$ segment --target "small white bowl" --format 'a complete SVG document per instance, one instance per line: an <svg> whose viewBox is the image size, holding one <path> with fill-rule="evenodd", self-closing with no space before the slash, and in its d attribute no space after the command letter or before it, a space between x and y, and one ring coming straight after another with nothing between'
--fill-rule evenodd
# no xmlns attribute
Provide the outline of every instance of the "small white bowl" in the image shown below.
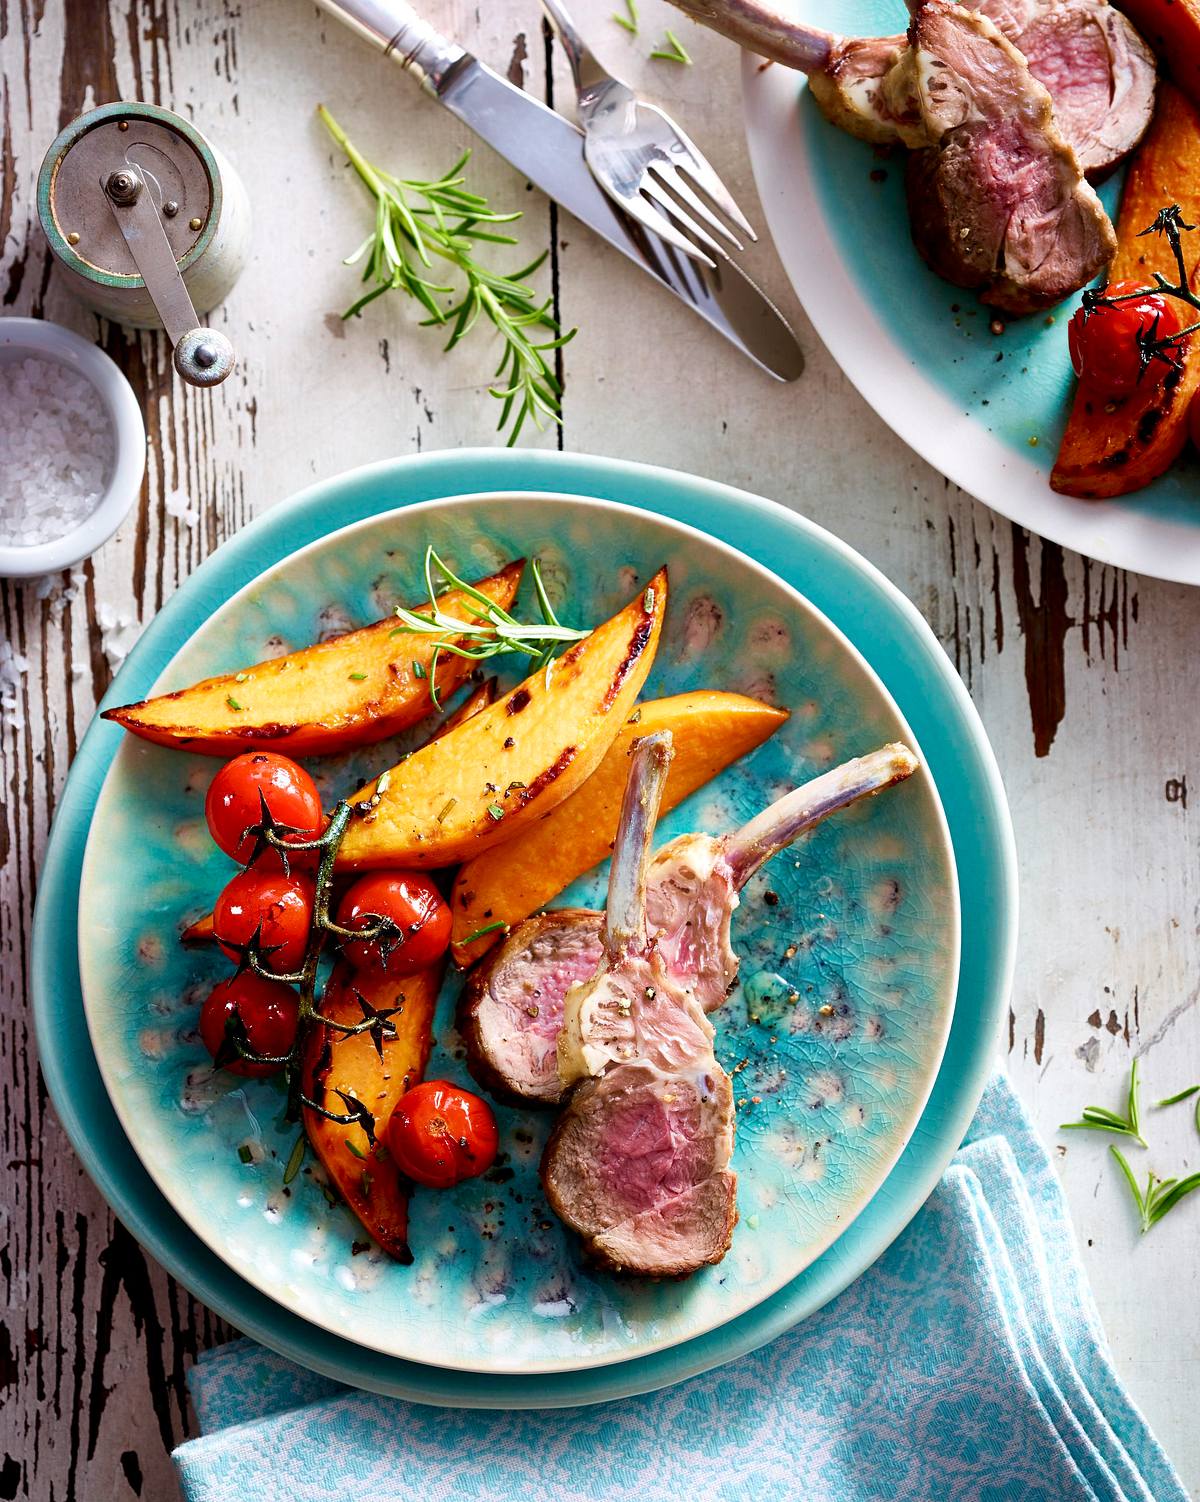
<svg viewBox="0 0 1200 1502"><path fill-rule="evenodd" d="M142 414L132 387L113 361L102 351L65 327L43 320L19 317L0 318L0 363L31 356L58 361L91 382L108 414L114 442L114 461L108 483L95 509L78 525L54 540L29 546L0 545L0 577L33 577L66 569L93 553L113 534L127 514L140 489L146 465L146 436Z"/></svg>

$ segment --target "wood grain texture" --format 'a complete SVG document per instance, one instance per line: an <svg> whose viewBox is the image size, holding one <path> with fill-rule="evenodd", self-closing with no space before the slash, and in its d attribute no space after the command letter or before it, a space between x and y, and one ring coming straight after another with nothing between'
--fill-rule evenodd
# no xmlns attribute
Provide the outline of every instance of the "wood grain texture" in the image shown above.
<svg viewBox="0 0 1200 1502"><path fill-rule="evenodd" d="M40 857L69 760L122 651L194 566L249 518L315 479L384 456L495 440L486 388L496 354L484 337L445 358L403 305L380 304L349 325L339 320L356 280L338 261L362 235L360 193L312 116L321 98L369 153L416 176L441 171L469 141L463 128L305 0L0 0L0 313L52 317L99 341L127 372L146 410L151 456L142 497L118 535L78 572L41 585L0 584L0 631L31 664L21 683L19 724L0 725L0 1127L4 1181L0 1205L0 1499L173 1498L168 1449L189 1430L182 1375L198 1349L230 1333L138 1250L83 1175L44 1095L28 1029L28 939ZM810 366L796 387L777 387L481 147L471 165L472 182L500 203L524 208L521 253L552 249L541 279L580 336L564 352L565 430L533 441L677 466L769 495L829 526L885 570L923 610L975 697L996 748L1016 819L1024 897L1019 966L1008 1031L996 1042L1047 1137L1086 1103L1118 1104L1135 1053L1154 1099L1200 1078L1200 874L1196 862L1200 680L1195 596L1181 587L1134 578L1045 544L977 505L912 455L858 399L811 332L769 247L758 245L748 260L801 330ZM79 110L118 97L152 99L195 119L242 171L256 215L255 255L229 302L213 316L242 353L238 374L211 395L180 388L161 338L100 325L59 288L34 221L34 180L45 147ZM1200 1487L1200 1433L1193 1422L1200 1326L1199 1202L1183 1207L1141 1242L1101 1140L1075 1138L1054 1149L1121 1372L1192 1488ZM580 22L608 60L692 128L741 202L761 224L739 122L736 57L657 0L642 0L642 36L631 39L610 22L611 0L574 0ZM571 99L563 60L548 47L531 0L428 0L427 15L540 96ZM1200 1168L1200 1141L1185 1109L1155 1118L1153 1163L1164 1173ZM688 70L645 60L668 24L677 29L696 62ZM183 496L195 521L173 516Z"/></svg>

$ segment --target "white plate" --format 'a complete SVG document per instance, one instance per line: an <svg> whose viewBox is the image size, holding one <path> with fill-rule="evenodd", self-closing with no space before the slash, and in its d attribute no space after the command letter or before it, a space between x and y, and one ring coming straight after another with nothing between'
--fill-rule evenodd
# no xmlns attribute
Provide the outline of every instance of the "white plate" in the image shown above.
<svg viewBox="0 0 1200 1502"><path fill-rule="evenodd" d="M1102 562L1170 580L1200 584L1200 467L1187 458L1145 491L1113 501L1087 502L1056 495L1047 482L1073 388L1065 342L1067 318L1077 298L1054 314L1013 321L999 337L988 332L991 315L972 294L950 286L924 267L911 243L903 201L901 157L885 157L827 124L809 97L803 76L744 53L742 81L746 128L755 177L772 236L798 297L827 347L863 397L908 445L955 483L1015 522ZM884 34L905 28L903 0L792 0L792 8L816 25L853 34ZM1111 210L1120 184L1112 180L1102 194Z"/></svg>

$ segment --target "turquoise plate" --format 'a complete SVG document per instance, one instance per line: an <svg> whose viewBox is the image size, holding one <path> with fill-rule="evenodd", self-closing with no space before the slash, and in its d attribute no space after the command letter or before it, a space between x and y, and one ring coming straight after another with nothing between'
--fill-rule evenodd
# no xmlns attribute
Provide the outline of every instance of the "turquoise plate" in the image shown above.
<svg viewBox="0 0 1200 1502"><path fill-rule="evenodd" d="M698 1336L740 1315L801 1273L868 1204L912 1133L936 1075L951 1020L959 960L958 897L949 835L929 772L822 825L796 849L776 857L747 887L733 926L744 982L719 1017L718 1053L736 1081L740 1221L728 1257L682 1283L624 1282L583 1267L577 1243L548 1210L537 1172L552 1113L502 1109L498 1170L448 1191L413 1195L409 1237L416 1261L406 1268L368 1244L351 1214L326 1202L324 1173L311 1163L286 1191L281 1178L297 1129L283 1120L283 1083L239 1080L213 1068L195 1029L200 1000L231 968L223 956L181 948L179 927L208 911L232 869L205 831L203 798L220 761L125 738L95 809L83 870L79 931L84 1003L97 1060L125 1133L175 1210L236 1272L310 1321L386 1354L472 1370L532 1373L620 1361ZM479 577L517 556L538 557L561 614L589 624L608 619L667 562L671 600L644 698L717 687L762 695L793 711L781 730L662 820L659 836L736 828L784 791L865 750L914 737L875 674L829 621L761 565L683 524L608 501L507 492L411 505L332 533L265 572L201 625L154 686L160 693L318 639L322 631L376 619L398 601L420 602L420 559L430 542L461 576ZM428 735L420 726L409 740L309 762L330 806ZM452 973L440 998L429 1077L469 1082L452 1022L462 978ZM565 904L602 906L607 865L564 892ZM509 658L505 686L515 686L526 669Z"/></svg>
<svg viewBox="0 0 1200 1502"><path fill-rule="evenodd" d="M44 1070L60 1113L87 1166L124 1220L171 1271L232 1322L284 1353L343 1381L434 1402L516 1405L587 1402L662 1385L755 1347L823 1303L880 1254L923 1200L958 1142L978 1098L1011 973L1015 903L1011 831L994 763L963 687L917 613L867 564L805 520L751 496L674 474L580 457L485 452L431 456L381 465L315 488L246 529L188 581L137 645L109 701L144 693L197 628L236 592L297 546L396 505L481 489L541 490L632 501L663 516L687 519L772 567L845 628L906 711L943 799L963 890L963 967L946 1060L911 1141L882 1187L846 1232L802 1274L749 1312L697 1338L607 1368L521 1376L439 1370L376 1353L320 1329L258 1292L224 1265L175 1215L143 1171L111 1110L84 1032L78 971L72 953L83 846L101 784L119 742L118 732L98 723L89 731L68 781L48 853L35 928L33 997Z"/></svg>

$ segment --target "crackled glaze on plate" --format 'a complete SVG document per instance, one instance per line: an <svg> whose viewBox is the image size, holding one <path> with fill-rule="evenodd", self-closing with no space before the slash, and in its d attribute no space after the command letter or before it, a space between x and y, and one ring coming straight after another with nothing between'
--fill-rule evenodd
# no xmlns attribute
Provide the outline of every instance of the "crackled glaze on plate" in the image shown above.
<svg viewBox="0 0 1200 1502"><path fill-rule="evenodd" d="M635 1357L700 1335L752 1308L801 1271L847 1226L885 1177L911 1132L935 1075L950 1020L958 963L957 882L933 783L924 775L825 826L755 879L734 922L744 984L719 1019L719 1053L736 1078L741 1221L726 1261L681 1285L624 1284L586 1270L542 1198L535 1173L547 1118L503 1109L501 1171L448 1192L413 1197L411 1269L352 1246L365 1237L346 1211L328 1205L311 1164L284 1194L280 1175L296 1131L280 1123L282 1096L276 1084L214 1078L194 1031L199 1000L226 968L218 956L181 950L179 925L207 908L232 869L206 837L202 797L218 762L128 739L122 745L99 800L84 865L79 946L88 1020L104 1079L133 1145L180 1215L238 1272L296 1312L357 1343L404 1358L487 1372L575 1369ZM739 822L792 783L891 738L912 738L879 681L827 620L775 577L712 540L654 517L599 502L510 496L411 507L335 534L272 569L217 612L176 657L157 686L167 689L369 619L414 594L417 558L430 540L462 570L483 572L516 553L538 554L571 619L597 620L614 611L665 558L671 566L672 604L648 695L712 685L765 695L794 710L781 733L666 819L663 834ZM310 763L330 798L389 761L388 747ZM431 1074L466 1080L452 1028L454 978L441 997ZM562 899L598 903L603 871L578 881Z"/></svg>
<svg viewBox="0 0 1200 1502"><path fill-rule="evenodd" d="M905 198L903 152L881 152L829 124L814 104L800 74L744 54L742 73L747 132L756 178L774 240L794 288L829 350L865 399L905 442L954 481L999 512L1051 539L1108 563L1165 578L1200 584L1200 463L1190 452L1144 490L1115 500L1093 503L1055 494L1048 480L1074 393L1066 329L1080 294L1047 313L1002 321L1003 333L990 332L994 316L973 293L949 285L926 266L913 246ZM909 15L903 0L791 0L790 12L813 25L851 35L886 35L904 30ZM1120 172L1098 189L1110 214L1120 202Z"/></svg>

